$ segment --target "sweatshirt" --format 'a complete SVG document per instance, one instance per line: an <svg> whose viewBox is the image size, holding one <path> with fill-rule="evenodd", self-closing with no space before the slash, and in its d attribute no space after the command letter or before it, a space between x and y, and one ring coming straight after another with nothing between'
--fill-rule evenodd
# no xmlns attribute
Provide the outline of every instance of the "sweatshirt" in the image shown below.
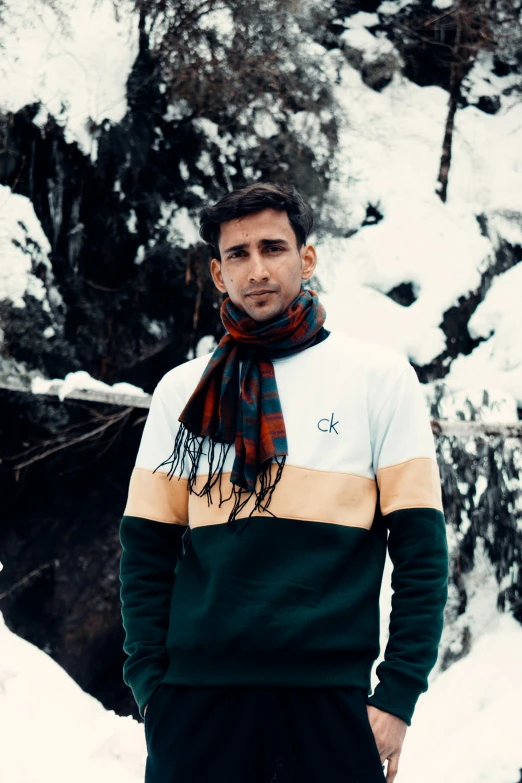
<svg viewBox="0 0 522 783"><path fill-rule="evenodd" d="M437 658L448 586L448 548L435 447L425 399L413 366L398 352L332 330L324 341L273 363L287 433L288 457L268 509L251 515L253 500L240 513L236 532L226 524L231 504L232 448L210 499L188 492L186 464L169 477L169 465L156 469L172 452L179 416L208 363L211 354L190 360L166 372L155 388L129 484L127 501L120 524L120 599L125 638L123 680L131 688L141 714L159 683L205 686L360 687L365 691L367 703L402 718L408 725ZM371 694L371 670L380 653L379 597L387 550L393 565L391 613L385 655L375 670L379 682ZM196 489L204 484L208 469L205 442L197 473Z"/></svg>

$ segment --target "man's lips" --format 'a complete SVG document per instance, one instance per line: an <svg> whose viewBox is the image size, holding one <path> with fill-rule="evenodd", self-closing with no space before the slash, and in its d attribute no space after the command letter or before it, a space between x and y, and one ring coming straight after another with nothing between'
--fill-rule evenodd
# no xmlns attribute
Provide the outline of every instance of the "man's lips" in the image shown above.
<svg viewBox="0 0 522 783"><path fill-rule="evenodd" d="M258 291L253 291L245 295L248 296L254 297L258 296L261 296L273 293L277 293L273 290L262 290Z"/></svg>

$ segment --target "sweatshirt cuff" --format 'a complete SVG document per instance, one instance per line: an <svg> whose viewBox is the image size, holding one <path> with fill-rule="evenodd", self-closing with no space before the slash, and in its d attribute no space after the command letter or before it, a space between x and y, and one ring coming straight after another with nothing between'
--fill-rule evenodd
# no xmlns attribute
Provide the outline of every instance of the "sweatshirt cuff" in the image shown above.
<svg viewBox="0 0 522 783"><path fill-rule="evenodd" d="M387 672L385 681L379 682L371 696L366 696L366 703L377 708L395 715L411 726L412 718L418 698L423 691L419 687L418 683L414 683L410 678L397 673Z"/></svg>
<svg viewBox="0 0 522 783"><path fill-rule="evenodd" d="M127 672L124 679L126 683L131 689L135 700L138 706L140 716L144 719L144 708L149 701L154 691L163 679L165 672L163 668L151 662L142 663L131 670L130 674Z"/></svg>

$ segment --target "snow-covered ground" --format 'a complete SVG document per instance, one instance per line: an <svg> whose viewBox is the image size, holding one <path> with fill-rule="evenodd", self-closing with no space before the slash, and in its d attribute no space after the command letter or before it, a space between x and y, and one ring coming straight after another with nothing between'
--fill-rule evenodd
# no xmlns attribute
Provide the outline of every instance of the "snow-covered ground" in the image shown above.
<svg viewBox="0 0 522 783"><path fill-rule="evenodd" d="M501 239L522 246L522 104L504 100L496 116L469 107L457 113L447 204L443 204L435 193L448 95L437 87L420 88L398 75L380 94L368 88L350 65L344 63L342 83L335 88L345 113L337 181L332 188L328 209L341 234L358 229L350 238L323 237L316 245L319 259L318 274L330 326L390 346L418 364L428 363L444 349L445 337L439 327L443 312L476 288ZM476 567L467 578L468 609L444 634L442 647L458 654L465 625L472 638L472 652L442 672L434 668L428 692L420 697L402 755L397 783L518 783L522 761L522 727L518 714L522 700L522 627L508 615L499 615L495 607L498 588L488 561L477 552ZM57 783L68 780L120 783L143 780L145 753L143 727L129 717L120 718L82 691L49 656L9 632L0 624L0 779L6 783ZM66 126L69 137L95 159L97 148L88 127L107 119L117 122L126 110L125 83L136 52L136 19L125 16L115 23L108 0L102 0L93 14L91 3L76 2L71 9L69 34L65 33L48 7L23 0L12 5L7 18L13 33L10 46L0 57L2 81L0 108L13 110L40 98L44 106L36 122L44 123L49 110ZM522 407L522 267L521 263L497 277L469 323L471 336L487 338L469 355L456 358L449 369L447 416L487 388L493 400L482 415L507 421L516 419L517 405ZM55 296L47 242L29 201L0 187L0 295L21 307L28 292L39 299ZM363 47L367 59L391 48L366 30L374 15L366 13L353 22L345 36L346 44ZM470 74L470 94L498 93L503 86L485 57ZM36 241L48 272L47 289L32 275L23 244L28 235ZM402 282L411 282L417 300L407 308L395 303L385 293ZM386 566L382 604L382 647L384 651L390 602L390 562ZM62 390L80 385L102 388L82 373L70 373ZM384 219L361 228L368 202L377 207ZM195 230L189 216L176 227L189 243ZM386 0L380 9L392 14L409 0ZM490 238L483 236L477 217L486 214ZM447 0L436 0L435 7L447 8ZM316 52L326 60L340 54Z"/></svg>
<svg viewBox="0 0 522 783"><path fill-rule="evenodd" d="M520 625L509 615L501 615L494 620L474 645L471 654L455 663L433 681L428 691L420 697L411 726L408 730L401 757L397 783L514 783L518 783L521 773L522 730L517 710L522 698L522 679L520 663L522 652L522 635Z"/></svg>
<svg viewBox="0 0 522 783"><path fill-rule="evenodd" d="M2 738L2 749L0 755L0 780L4 783L109 783L137 783L143 781L146 753L143 725L129 716L120 717L82 690L50 656L33 645L9 631L0 612L0 734Z"/></svg>

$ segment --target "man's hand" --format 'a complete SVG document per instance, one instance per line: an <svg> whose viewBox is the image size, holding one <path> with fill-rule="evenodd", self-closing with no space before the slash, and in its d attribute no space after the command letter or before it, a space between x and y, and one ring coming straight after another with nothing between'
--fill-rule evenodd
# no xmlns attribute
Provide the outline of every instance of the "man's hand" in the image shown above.
<svg viewBox="0 0 522 783"><path fill-rule="evenodd" d="M367 704L366 706L369 720L375 739L382 763L388 760L388 764L386 778L386 783L393 783L398 772L398 763L408 725L405 721L394 715Z"/></svg>

